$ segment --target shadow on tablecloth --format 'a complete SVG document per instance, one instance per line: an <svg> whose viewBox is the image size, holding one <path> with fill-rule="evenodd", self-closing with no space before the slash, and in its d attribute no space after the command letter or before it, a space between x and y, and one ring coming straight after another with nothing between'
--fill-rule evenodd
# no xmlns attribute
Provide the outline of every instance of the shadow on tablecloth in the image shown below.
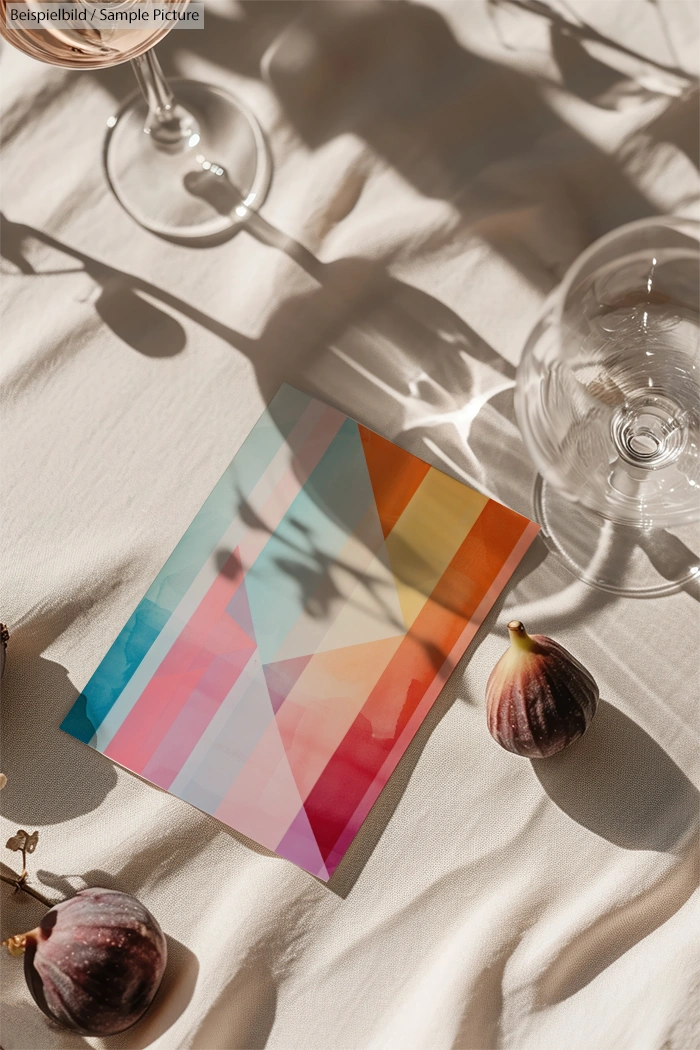
<svg viewBox="0 0 700 1050"><path fill-rule="evenodd" d="M700 792L664 750L632 719L603 699L589 731L569 748L548 760L532 760L533 769L549 797L577 823L616 845L631 850L652 850L678 854L679 861L665 879L601 917L569 939L565 952L556 957L537 982L538 1009L553 1006L577 992L640 941L672 917L697 888L700 880L697 845L700 810Z"/></svg>

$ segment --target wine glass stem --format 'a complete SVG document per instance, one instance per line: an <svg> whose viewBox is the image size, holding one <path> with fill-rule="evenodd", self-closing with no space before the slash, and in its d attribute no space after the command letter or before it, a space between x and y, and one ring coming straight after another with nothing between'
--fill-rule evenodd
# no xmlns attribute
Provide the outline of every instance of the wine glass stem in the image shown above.
<svg viewBox="0 0 700 1050"><path fill-rule="evenodd" d="M195 146L199 141L199 129L196 118L177 102L169 86L153 49L132 60L131 64L149 110L143 132L149 135L158 148L171 152L179 152Z"/></svg>

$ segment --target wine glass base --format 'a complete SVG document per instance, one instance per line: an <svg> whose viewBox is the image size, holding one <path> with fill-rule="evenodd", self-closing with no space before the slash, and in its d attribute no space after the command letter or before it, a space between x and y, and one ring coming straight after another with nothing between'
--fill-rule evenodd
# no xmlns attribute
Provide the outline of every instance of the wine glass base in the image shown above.
<svg viewBox="0 0 700 1050"><path fill-rule="evenodd" d="M547 546L578 579L595 588L622 596L649 598L667 595L700 584L700 533L700 523L665 529L641 529L611 522L564 497L538 475L534 495L534 515L542 527L542 538Z"/></svg>
<svg viewBox="0 0 700 1050"><path fill-rule="evenodd" d="M248 214L262 206L270 184L271 164L264 135L256 119L246 105L218 87L184 79L174 79L171 84L177 103L194 117L196 131L178 152L159 148L144 129L148 108L139 92L131 96L110 120L104 155L105 165L110 185L125 210L143 227L165 238L181 243L208 243L223 239L244 223ZM223 169L233 193L210 192L206 182L200 179L203 163Z"/></svg>

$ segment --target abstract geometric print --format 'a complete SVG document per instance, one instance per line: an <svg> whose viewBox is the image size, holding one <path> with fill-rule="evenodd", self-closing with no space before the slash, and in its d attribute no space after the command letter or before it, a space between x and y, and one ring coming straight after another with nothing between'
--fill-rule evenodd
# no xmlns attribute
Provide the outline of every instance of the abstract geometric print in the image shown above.
<svg viewBox="0 0 700 1050"><path fill-rule="evenodd" d="M327 881L453 669L538 530L536 525L451 478L331 408L289 386L282 386L187 530L61 725L66 732Z"/></svg>

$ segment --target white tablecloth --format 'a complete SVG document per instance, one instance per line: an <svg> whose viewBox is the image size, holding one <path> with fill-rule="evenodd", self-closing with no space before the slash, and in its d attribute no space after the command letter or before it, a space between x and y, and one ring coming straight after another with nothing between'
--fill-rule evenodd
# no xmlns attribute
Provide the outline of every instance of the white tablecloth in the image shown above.
<svg viewBox="0 0 700 1050"><path fill-rule="evenodd" d="M691 0L554 1L524 9L512 3L282 3L215 0L202 32L174 32L158 49L166 70L221 83L247 100L268 132L276 172L263 217L324 261L320 281L303 270L279 241L245 233L203 251L167 244L137 227L109 194L99 157L106 118L132 86L128 66L93 74L48 68L2 46L4 315L2 366L2 616L12 631L2 702L3 837L22 827L41 832L31 877L55 901L84 884L113 886L137 894L159 918L170 939L170 964L158 1003L136 1029L102 1043L50 1027L31 1001L18 961L2 954L4 1050L82 1047L313 1050L687 1050L700 1044L700 966L696 836L698 805L698 588L654 601L621 600L580 586L537 542L447 686L328 887L58 731L59 723L262 409L286 379L527 514L535 476L514 423L511 386L521 347L546 295L581 248L603 232L636 216L698 209L698 6ZM506 644L504 624L515 613L533 630L554 635L592 669L604 699L589 734L557 759L535 765L499 750L486 732L485 679ZM42 907L2 886L2 936L35 926ZM271 46L276 49L278 96L259 71Z"/></svg>

